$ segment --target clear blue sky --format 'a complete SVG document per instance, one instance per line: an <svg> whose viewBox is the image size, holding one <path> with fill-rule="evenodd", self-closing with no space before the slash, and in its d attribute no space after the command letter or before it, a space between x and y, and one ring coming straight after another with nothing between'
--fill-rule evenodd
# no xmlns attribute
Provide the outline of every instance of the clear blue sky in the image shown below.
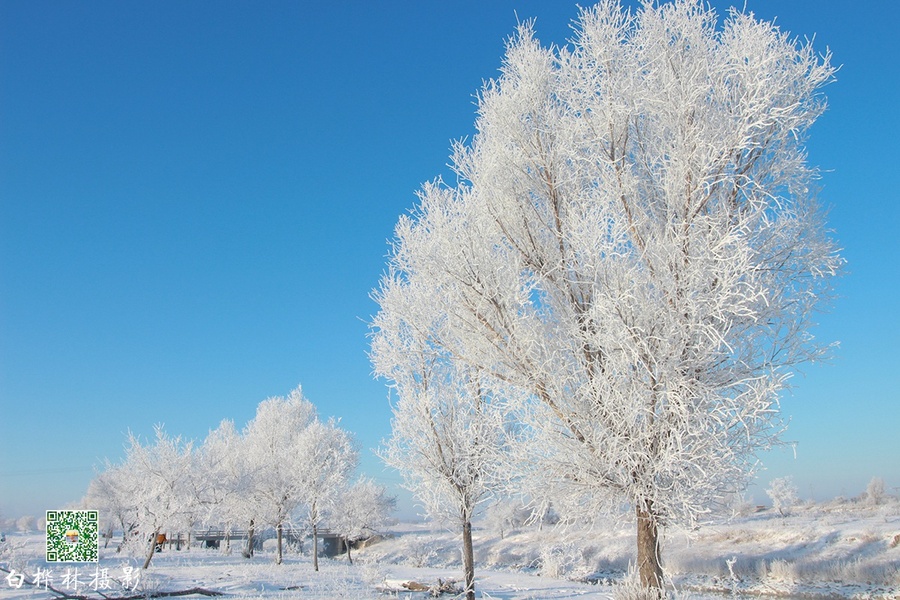
<svg viewBox="0 0 900 600"><path fill-rule="evenodd" d="M477 1L429 2L64 2L2 0L0 15L0 514L9 517L61 507L83 494L96 464L121 458L126 430L148 436L154 424L198 441L224 417L243 427L263 398L285 394L299 383L324 416L339 416L363 447L363 470L391 486L400 480L368 451L389 434L390 412L385 384L372 379L367 353L367 321L377 308L368 294L377 285L397 217L413 206L418 185L446 171L450 141L473 133L474 95L484 79L496 76L505 43L519 19L536 17L540 40L562 44L577 13L574 2ZM818 48L830 47L842 69L827 90L831 108L811 131L810 159L824 169L822 197L849 264L832 311L822 317L818 336L843 344L831 364L809 367L783 403L798 450L766 454L762 480L793 474L803 497L859 494L873 475L900 487L900 408L898 404L898 224L897 160L900 8L886 0L852 6L845 2L748 0L748 9L800 37L815 35Z"/></svg>

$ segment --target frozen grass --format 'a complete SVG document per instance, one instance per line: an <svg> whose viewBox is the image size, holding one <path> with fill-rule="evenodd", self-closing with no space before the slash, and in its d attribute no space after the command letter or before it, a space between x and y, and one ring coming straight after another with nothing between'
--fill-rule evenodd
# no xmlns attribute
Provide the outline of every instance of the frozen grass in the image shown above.
<svg viewBox="0 0 900 600"><path fill-rule="evenodd" d="M791 516L784 518L768 512L741 519L733 523L702 528L679 541L673 539L666 557L666 569L674 581L699 588L715 588L729 591L794 595L810 594L851 596L900 597L900 551L892 540L900 531L900 502L890 497L884 504L877 506L843 503L795 507Z"/></svg>
<svg viewBox="0 0 900 600"><path fill-rule="evenodd" d="M876 507L862 501L795 506L787 518L770 509L759 513L748 512L725 523L703 526L693 531L671 529L663 533L663 563L671 588L679 590L678 596L720 594L768 595L786 597L900 598L900 501L888 496ZM484 527L475 529L474 540L477 569L510 570L547 577L615 584L617 596L634 597L625 575L634 560L634 524L611 521L586 529L522 528L505 533L504 537ZM365 560L411 566L427 566L461 570L458 535L438 530L429 532L414 530L366 550Z"/></svg>

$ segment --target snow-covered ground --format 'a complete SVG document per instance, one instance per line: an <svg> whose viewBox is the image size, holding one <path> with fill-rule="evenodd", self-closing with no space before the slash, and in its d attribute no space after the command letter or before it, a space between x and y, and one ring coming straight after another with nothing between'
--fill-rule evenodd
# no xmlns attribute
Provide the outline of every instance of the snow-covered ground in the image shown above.
<svg viewBox="0 0 900 600"><path fill-rule="evenodd" d="M11 585L5 572L0 572L0 599L55 597L49 590L29 585L40 571L46 583L65 592L100 598L100 592L113 596L157 590L170 591L198 588L221 592L232 598L424 598L426 593L390 591L408 580L430 584L462 577L458 537L430 525L400 524L384 539L354 553L354 565L342 559L320 561L320 572L313 571L309 555L288 552L283 565L274 565L271 541L252 559L194 546L188 551L167 550L154 556L150 570L141 572L141 556L101 548L99 564L50 564L43 561L44 534L10 534L0 557L0 568L28 575L20 589ZM802 506L785 518L769 510L689 531L666 531L663 542L663 559L670 583L681 595L696 599L740 595L768 595L789 598L865 598L900 599L900 501L890 497L885 504L870 507L855 501ZM479 598L513 600L610 598L633 558L633 525L623 520L596 526L591 530L524 527L503 535L483 526L474 533ZM78 585L73 587L74 568L78 567Z"/></svg>

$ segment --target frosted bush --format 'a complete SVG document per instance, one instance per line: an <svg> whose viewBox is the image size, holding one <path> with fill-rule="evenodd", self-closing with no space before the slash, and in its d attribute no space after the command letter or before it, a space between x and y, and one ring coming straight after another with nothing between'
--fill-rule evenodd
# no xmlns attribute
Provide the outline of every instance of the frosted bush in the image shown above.
<svg viewBox="0 0 900 600"><path fill-rule="evenodd" d="M326 571L323 575L314 579L311 585L304 589L304 597L319 600L331 600L336 598L364 600L372 596L367 586L363 585L361 581L350 572L344 571Z"/></svg>
<svg viewBox="0 0 900 600"><path fill-rule="evenodd" d="M613 600L659 600L661 594L654 589L641 587L640 581L632 580L630 581L624 581L618 584L613 587L612 596Z"/></svg>
<svg viewBox="0 0 900 600"><path fill-rule="evenodd" d="M765 491L773 503L773 507L783 517L788 515L791 508L799 502L796 485L794 485L791 476L773 479L770 483L770 487Z"/></svg>
<svg viewBox="0 0 900 600"><path fill-rule="evenodd" d="M486 522L491 529L497 532L502 539L508 534L514 530L523 527L528 521L531 514L530 510L513 501L505 501L501 500L491 505L485 512L485 516Z"/></svg>
<svg viewBox="0 0 900 600"><path fill-rule="evenodd" d="M732 514L732 518L749 516L755 512L755 505L751 502L742 494L734 494L731 498L729 504Z"/></svg>
<svg viewBox="0 0 900 600"><path fill-rule="evenodd" d="M629 568L624 577L621 581L613 586L612 593L612 600L659 600L667 595L665 591L651 588L646 588L641 585L638 574L635 570L633 565L629 565Z"/></svg>
<svg viewBox="0 0 900 600"><path fill-rule="evenodd" d="M376 564L365 564L361 570L361 580L371 587L374 587L384 582L387 576L384 570Z"/></svg>
<svg viewBox="0 0 900 600"><path fill-rule="evenodd" d="M760 560L755 563L755 578L761 581L767 580L769 572L768 563L764 560Z"/></svg>
<svg viewBox="0 0 900 600"><path fill-rule="evenodd" d="M572 544L564 545L546 545L541 547L540 554L541 575L545 577L556 578L565 578L577 568L581 562L581 554L579 549Z"/></svg>
<svg viewBox="0 0 900 600"><path fill-rule="evenodd" d="M775 560L768 564L768 578L789 583L794 583L797 579L796 566L792 563L784 560Z"/></svg>
<svg viewBox="0 0 900 600"><path fill-rule="evenodd" d="M874 506L883 503L885 496L885 484L883 479L878 477L873 477L868 484L866 491L866 497L868 504Z"/></svg>
<svg viewBox="0 0 900 600"><path fill-rule="evenodd" d="M419 568L431 566L431 564L437 555L434 549L434 541L417 538L410 541L408 548L408 563L414 567Z"/></svg>

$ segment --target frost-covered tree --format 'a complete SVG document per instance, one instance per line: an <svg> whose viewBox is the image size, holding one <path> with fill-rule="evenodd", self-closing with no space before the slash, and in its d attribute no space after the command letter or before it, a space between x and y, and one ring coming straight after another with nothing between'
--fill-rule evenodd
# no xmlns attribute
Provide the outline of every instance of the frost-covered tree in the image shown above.
<svg viewBox="0 0 900 600"><path fill-rule="evenodd" d="M259 404L255 418L246 427L243 436L244 457L248 465L248 480L242 488L247 492L243 499L251 516L251 525L266 524L275 528L277 542L276 563L282 563L282 541L283 529L301 509L305 511L316 540L317 528L324 516L325 499L342 486L357 464L357 453L347 432L339 428L334 420L323 423L319 419L314 405L305 398L299 386L286 397L271 398ZM318 571L317 546L314 540L314 566Z"/></svg>
<svg viewBox="0 0 900 600"><path fill-rule="evenodd" d="M474 558L472 542L472 520L480 503L490 494L492 474L497 470L498 450L503 438L502 414L490 401L489 393L481 384L477 372L454 360L436 341L444 321L428 294L431 290L425 287L393 285L392 279L387 279L376 297L382 309L373 322L372 360L377 374L388 379L397 398L393 409L392 434L379 455L388 465L399 470L405 479L405 486L420 499L431 517L451 524L461 531L463 563L467 598L474 598Z"/></svg>
<svg viewBox="0 0 900 600"><path fill-rule="evenodd" d="M875 506L882 503L885 498L885 484L883 479L878 477L873 477L867 485L866 496L867 501L870 505Z"/></svg>
<svg viewBox="0 0 900 600"><path fill-rule="evenodd" d="M492 503L485 512L486 522L487 526L497 532L502 539L510 532L525 525L532 517L532 511L519 501L503 498Z"/></svg>
<svg viewBox="0 0 900 600"><path fill-rule="evenodd" d="M26 533L30 532L36 528L36 518L31 515L20 516L16 521L16 529L20 532Z"/></svg>
<svg viewBox="0 0 900 600"><path fill-rule="evenodd" d="M105 548L111 539L113 530L116 526L122 530L122 545L126 543L129 536L138 527L138 514L137 501L139 496L136 492L138 484L133 475L122 465L115 465L106 460L104 471L99 471L89 484L86 494L80 503L83 509L97 510L104 527L107 532Z"/></svg>
<svg viewBox="0 0 900 600"><path fill-rule="evenodd" d="M225 552L230 551L230 533L237 523L247 523L251 517L247 512L245 499L250 478L249 465L244 455L244 441L231 420L223 420L217 428L211 431L198 450L199 471L204 474L205 482L201 492L201 506L205 509L201 516L201 522L223 526L225 533Z"/></svg>
<svg viewBox="0 0 900 600"><path fill-rule="evenodd" d="M142 568L148 568L156 547L157 536L166 529L183 523L185 513L193 506L191 481L193 476L193 444L182 440L179 436L171 437L158 424L155 429L155 442L144 445L137 436L129 432L125 459L121 466L122 471L129 473L131 492L135 497L137 530L148 539L148 553Z"/></svg>
<svg viewBox="0 0 900 600"><path fill-rule="evenodd" d="M350 476L358 466L358 452L350 434L338 426L338 421L330 418L328 422L315 421L303 432L300 453L305 459L295 474L300 487L300 496L306 515L306 521L312 533L313 543L313 566L315 571L319 571L318 558L318 529L328 515L329 501L347 487Z"/></svg>
<svg viewBox="0 0 900 600"><path fill-rule="evenodd" d="M377 533L391 521L391 517L396 505L396 498L387 494L384 486L378 485L371 478L363 477L348 487L337 491L331 499L328 523L331 530L343 537L346 542L347 559L352 565L351 546L354 541Z"/></svg>
<svg viewBox="0 0 900 600"><path fill-rule="evenodd" d="M500 78L487 84L480 95L476 134L469 144L456 144L453 159L459 182L451 188L438 182L424 186L416 213L401 219L381 295L426 297L439 316L428 337L448 365L465 365L464 373L478 373L481 388L491 395L515 388L518 445L512 448L523 490L536 500L551 495L563 515L587 515L626 503L633 507L637 528L637 564L644 587L662 587L658 528L666 522L693 522L746 484L756 467L755 453L777 442L783 428L777 400L796 364L819 357L824 350L810 335L811 320L842 264L813 194L816 171L807 165L804 144L808 129L825 107L820 90L834 75L829 60L770 24L733 10L721 25L710 7L696 0L644 5L634 13L609 0L581 12L570 47L542 49L527 24L509 44ZM405 327L403 317L386 321L390 327Z"/></svg>
<svg viewBox="0 0 900 600"><path fill-rule="evenodd" d="M276 565L282 563L282 537L283 527L303 501L304 488L308 483L297 474L312 459L301 448L305 431L318 421L315 406L305 398L299 386L286 397L272 397L260 403L255 416L247 425L244 431L244 458L248 464L249 479L243 500L251 513L251 530L260 524L266 524L275 528L277 537ZM252 532L248 541L248 553L252 547Z"/></svg>
<svg viewBox="0 0 900 600"><path fill-rule="evenodd" d="M188 460L188 475L185 482L182 496L183 504L176 526L176 530L185 534L186 541L185 550L190 551L193 530L203 523L209 522L210 510L216 488L220 486L221 482L214 480L207 470L208 464L203 455L198 448L190 453Z"/></svg>
<svg viewBox="0 0 900 600"><path fill-rule="evenodd" d="M791 476L776 478L770 481L769 488L766 489L766 493L772 501L773 507L783 517L787 516L793 506L797 505L799 501L797 488Z"/></svg>

